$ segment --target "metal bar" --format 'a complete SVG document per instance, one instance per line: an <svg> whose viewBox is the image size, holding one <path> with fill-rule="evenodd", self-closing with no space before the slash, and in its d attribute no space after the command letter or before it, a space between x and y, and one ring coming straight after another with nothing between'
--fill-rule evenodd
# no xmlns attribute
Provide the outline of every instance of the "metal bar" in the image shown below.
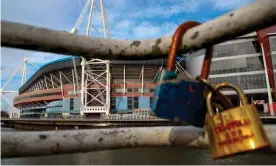
<svg viewBox="0 0 276 166"><path fill-rule="evenodd" d="M106 90L106 114L109 114L110 110L110 87L111 83L110 76L110 61L108 60L106 60L106 85L107 83Z"/></svg>
<svg viewBox="0 0 276 166"><path fill-rule="evenodd" d="M270 87L268 74L266 61L265 59L265 55L264 51L263 44L261 44L262 55L264 67L265 69L265 77L267 86L268 100L268 107L270 108L270 112L271 116L274 116L273 102L271 93L271 89Z"/></svg>
<svg viewBox="0 0 276 166"><path fill-rule="evenodd" d="M81 80L82 78L81 83L81 106L84 106L84 93L85 89L84 84L85 68L85 60L86 62L85 58L82 57L81 60Z"/></svg>
<svg viewBox="0 0 276 166"><path fill-rule="evenodd" d="M126 77L125 72L125 64L124 66L123 75L124 89L124 93L126 93L126 82L125 75Z"/></svg>
<svg viewBox="0 0 276 166"><path fill-rule="evenodd" d="M63 85L62 78L60 70L59 72L60 84L60 85L62 96L64 100L64 96Z"/></svg>
<svg viewBox="0 0 276 166"><path fill-rule="evenodd" d="M71 34L66 32L57 31L39 27L10 22L1 20L1 45L7 47L15 47L19 48L63 54L72 55L81 55L88 58L111 59L150 59L164 57L168 55L172 39L172 36L168 36L156 39L140 40L133 41L129 40L119 40L113 39L95 38ZM205 23L188 30L183 37L182 44L178 53L184 53L190 50L195 50L219 43L229 40L247 33L261 29L275 24L276 16L276 5L275 0L268 0L264 1L256 1L249 5Z"/></svg>
<svg viewBox="0 0 276 166"><path fill-rule="evenodd" d="M73 69L75 76L76 90L78 93L79 89L79 82L78 75L75 62L75 58L76 57L72 56L73 65ZM78 94L79 93L75 94L78 95Z"/></svg>
<svg viewBox="0 0 276 166"><path fill-rule="evenodd" d="M86 108L87 104L87 93L88 95L87 86L88 76L86 73L86 78L83 79L85 79L85 83L84 87L85 85L84 91L85 89L85 95L84 93L85 101L84 105Z"/></svg>
<svg viewBox="0 0 276 166"><path fill-rule="evenodd" d="M46 85L46 89L48 89L48 86L45 75L44 77L45 85Z"/></svg>
<svg viewBox="0 0 276 166"><path fill-rule="evenodd" d="M2 87L2 90L4 90L11 80L21 67L23 65L24 61L20 63L17 67L9 78L6 82Z"/></svg>
<svg viewBox="0 0 276 166"><path fill-rule="evenodd" d="M90 12L88 22L86 34L86 36L89 36L91 23L92 19L93 11L94 4L94 0L92 0L91 7L90 8Z"/></svg>
<svg viewBox="0 0 276 166"><path fill-rule="evenodd" d="M46 89L46 86L44 85L43 78L41 78L40 81L42 85L43 90Z"/></svg>
<svg viewBox="0 0 276 166"><path fill-rule="evenodd" d="M50 74L51 82L53 90L54 88L54 84L52 74ZM57 87L58 87L58 86L57 85Z"/></svg>
<svg viewBox="0 0 276 166"><path fill-rule="evenodd" d="M106 31L106 25L104 15L104 9L103 0L100 0L101 11L102 21L103 25L104 37L107 38Z"/></svg>
<svg viewBox="0 0 276 166"><path fill-rule="evenodd" d="M74 70L72 68L72 75L73 83L74 91L74 95L76 95L76 88L74 74Z"/></svg>
<svg viewBox="0 0 276 166"><path fill-rule="evenodd" d="M111 34L108 20L107 18L105 8L103 3L103 14L105 22L105 25L108 33L108 37L106 38L111 38Z"/></svg>
<svg viewBox="0 0 276 166"><path fill-rule="evenodd" d="M160 66L160 67L157 71L152 81L153 82L155 82L155 80L157 77L160 71L161 73L162 69L162 66Z"/></svg>
<svg viewBox="0 0 276 166"><path fill-rule="evenodd" d="M124 128L81 130L50 131L42 132L2 132L1 139L1 157L18 157L35 156L71 153L95 151L113 149L144 147L154 147L178 145L186 147L195 147L208 148L208 139L206 134L203 129L190 126L176 127L169 126L171 127L151 127L147 128L143 127L131 128ZM264 126L269 138L272 142L272 151L276 151L276 143L275 145L276 136L275 129L269 126Z"/></svg>
<svg viewBox="0 0 276 166"><path fill-rule="evenodd" d="M143 95L144 91L144 65L143 64L142 69L141 73L142 71L142 76L141 89L141 95Z"/></svg>
<svg viewBox="0 0 276 166"><path fill-rule="evenodd" d="M203 134L203 130L198 128L186 126L187 127L164 127L138 128L104 129L82 130L53 131L41 132L2 132L1 139L1 157L15 157L47 155L53 154L95 151L108 149L131 148L138 147L157 146L182 145L191 146L191 143Z"/></svg>
<svg viewBox="0 0 276 166"><path fill-rule="evenodd" d="M68 82L69 83L73 84L72 83L71 79L70 81L69 78L61 71L60 71L63 76Z"/></svg>

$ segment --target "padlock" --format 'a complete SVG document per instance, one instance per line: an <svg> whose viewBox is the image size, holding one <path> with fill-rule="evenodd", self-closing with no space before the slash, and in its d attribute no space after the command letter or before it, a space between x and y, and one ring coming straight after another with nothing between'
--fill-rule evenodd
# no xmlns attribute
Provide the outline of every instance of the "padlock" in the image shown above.
<svg viewBox="0 0 276 166"><path fill-rule="evenodd" d="M196 126L199 127L203 127L206 116L206 106L204 93L205 89L205 85L195 80L188 77L183 76L176 74L174 70L175 66L175 61L178 50L181 43L183 34L189 29L200 24L200 23L191 21L180 25L177 29L174 35L168 59L168 63L166 69L163 69L158 79L158 83L155 89L153 100L152 108L151 109L154 116L165 119L173 120L174 122L178 122ZM212 56L213 50L212 46L206 49L206 53L203 64L201 75L204 79L208 78Z"/></svg>
<svg viewBox="0 0 276 166"><path fill-rule="evenodd" d="M206 122L206 127L211 154L214 159L216 159L232 155L243 152L248 152L267 147L271 145L259 116L256 109L254 105L248 103L248 101L245 95L240 88L232 84L226 83L221 83L216 85L214 89L218 91L223 88L228 88L232 89L236 91L242 103L241 107L235 107L221 111L214 115L213 105L214 106L211 102L212 96L212 91L208 92L206 97L206 101L208 112Z"/></svg>

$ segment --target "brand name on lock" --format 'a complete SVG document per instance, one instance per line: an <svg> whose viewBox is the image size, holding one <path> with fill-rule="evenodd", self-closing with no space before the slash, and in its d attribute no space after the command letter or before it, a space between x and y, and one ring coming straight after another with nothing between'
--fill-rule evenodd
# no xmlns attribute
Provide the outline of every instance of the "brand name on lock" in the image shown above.
<svg viewBox="0 0 276 166"><path fill-rule="evenodd" d="M218 142L219 147L220 146L223 146L231 144L245 140L253 137L253 135L251 132L246 134L244 132L243 134L242 127L250 126L251 122L248 118L242 118L244 119L236 120L227 120L226 124L224 126L219 118L218 120L215 128L214 129L214 133L215 131L216 135L224 137L224 139Z"/></svg>

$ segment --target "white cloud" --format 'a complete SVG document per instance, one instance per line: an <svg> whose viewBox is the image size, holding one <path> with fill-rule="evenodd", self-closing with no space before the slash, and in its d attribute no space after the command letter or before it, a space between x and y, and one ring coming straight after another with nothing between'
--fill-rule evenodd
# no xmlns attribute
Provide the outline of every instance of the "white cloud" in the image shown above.
<svg viewBox="0 0 276 166"><path fill-rule="evenodd" d="M138 38L156 37L157 36L161 34L161 30L159 26L155 26L148 22L142 22L141 24L133 28L133 34Z"/></svg>
<svg viewBox="0 0 276 166"><path fill-rule="evenodd" d="M135 25L135 22L131 20L123 20L119 22L118 22L115 27L115 29L129 30L130 29L134 26L132 25Z"/></svg>
<svg viewBox="0 0 276 166"><path fill-rule="evenodd" d="M138 7L135 12L132 13L128 16L135 18L144 18L163 17L170 17L178 14L185 13L194 12L198 10L200 6L205 2L201 0L191 0L181 1L177 0L179 1L151 1L150 5L149 5L144 8Z"/></svg>

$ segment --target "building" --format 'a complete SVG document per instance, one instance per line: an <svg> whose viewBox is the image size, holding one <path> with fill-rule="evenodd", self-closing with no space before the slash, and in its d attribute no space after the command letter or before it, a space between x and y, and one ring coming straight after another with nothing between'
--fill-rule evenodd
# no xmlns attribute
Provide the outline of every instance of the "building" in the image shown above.
<svg viewBox="0 0 276 166"><path fill-rule="evenodd" d="M223 82L228 82L240 86L244 91L250 103L256 104L257 107L260 112L266 113L270 112L272 116L276 110L275 95L276 61L276 25L271 27L236 38L233 40L222 43L214 46L214 54L211 67L209 79L210 83L215 84ZM203 58L204 50L200 50L192 55L191 58L187 58L186 65L188 73L193 76L199 75L200 71L198 64L202 64ZM234 91L227 89L222 92L229 96L234 104L240 104L240 100ZM273 95L269 96L274 91ZM267 79L266 76L266 70L267 72ZM269 84L270 88L267 88ZM274 109L274 111L269 112Z"/></svg>
<svg viewBox="0 0 276 166"><path fill-rule="evenodd" d="M14 98L14 106L21 110L21 117L38 117L45 116L49 117L74 116L82 114L88 117L100 118L102 115L115 114L134 114L144 116L150 116L151 99L153 95L157 77L161 70L167 62L167 59L163 59L140 61L105 61L97 59L93 59L88 61L77 57L75 60L76 70L74 70L74 66L72 58L63 59L46 64L39 69L19 90L19 95ZM183 61L176 65L179 74L184 74L181 69L185 62Z"/></svg>
<svg viewBox="0 0 276 166"><path fill-rule="evenodd" d="M157 77L160 72L166 65L167 59L163 59L139 61L107 61L96 59L87 60L79 58L75 58L75 67L72 58L67 58L46 64L37 71L19 90L19 95L14 98L14 106L21 110L21 117L37 117L46 116L50 117L73 116L83 115L87 117L91 117L97 118L111 114L139 114L140 109L144 117L149 116L150 108L155 86L157 82ZM274 100L268 91L267 84L271 87L270 91L275 91L275 83L276 71L272 68L276 68L276 34L276 26L263 30L257 33L253 33L219 44L214 47L214 56L211 68L209 80L212 84L224 82L229 82L240 86L246 94L250 102L256 104L259 112L268 112L274 108L270 108L267 103L273 103ZM176 71L180 74L186 75L184 67L191 76L199 76L204 53L203 49L185 57L184 61L181 57L176 66ZM223 93L229 96L234 104L239 104L239 100L234 91L224 90ZM263 59L262 49L265 53L265 62ZM266 70L268 74L268 78L266 78Z"/></svg>

